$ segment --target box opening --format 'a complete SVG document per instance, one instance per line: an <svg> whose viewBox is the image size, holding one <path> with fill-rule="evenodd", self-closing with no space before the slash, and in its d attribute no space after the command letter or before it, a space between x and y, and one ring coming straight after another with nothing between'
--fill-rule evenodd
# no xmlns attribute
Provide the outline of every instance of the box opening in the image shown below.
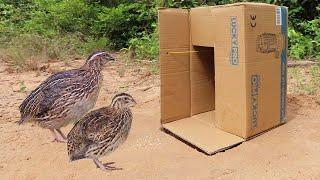
<svg viewBox="0 0 320 180"><path fill-rule="evenodd" d="M191 116L202 113L215 110L215 79L214 56L214 47L192 46L191 49L195 51L190 56L190 75L191 97Z"/></svg>
<svg viewBox="0 0 320 180"><path fill-rule="evenodd" d="M214 47L196 46L190 45L190 59L189 65L190 71L189 75L190 79L190 93L183 94L185 99L190 99L190 111L188 116L184 118L180 118L163 124L164 129L165 129L186 142L194 145L207 154L211 155L237 145L244 141L244 139L224 131L220 129L216 128L215 115L215 102L216 98L215 89L215 58ZM184 54L182 53L172 53L170 58L178 60Z"/></svg>

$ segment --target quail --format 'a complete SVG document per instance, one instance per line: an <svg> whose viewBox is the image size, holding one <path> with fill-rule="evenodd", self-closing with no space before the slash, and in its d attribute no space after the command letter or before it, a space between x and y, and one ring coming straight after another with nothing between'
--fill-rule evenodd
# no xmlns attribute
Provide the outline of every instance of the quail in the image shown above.
<svg viewBox="0 0 320 180"><path fill-rule="evenodd" d="M62 142L67 142L65 135L61 132L60 128L72 122L75 122L85 115L88 111L94 107L99 93L102 81L102 75L101 71L106 63L115 59L113 56L106 52L102 51L91 53L82 67L57 73L48 78L35 89L29 95L22 103L19 107L21 116L21 119L17 122L19 125L28 121L34 122L43 128L49 129L55 137L53 141Z"/></svg>
<svg viewBox="0 0 320 180"><path fill-rule="evenodd" d="M67 148L70 161L73 161L81 159L92 159L96 166L102 170L112 170L121 169L109 165L113 163L104 164L98 159L101 157L107 155L117 149L127 138L130 130L133 117L130 108L136 105L136 101L132 97L132 96L126 93L121 93L114 96L110 105L93 111L89 113L77 122L73 128L69 133L67 137Z"/></svg>

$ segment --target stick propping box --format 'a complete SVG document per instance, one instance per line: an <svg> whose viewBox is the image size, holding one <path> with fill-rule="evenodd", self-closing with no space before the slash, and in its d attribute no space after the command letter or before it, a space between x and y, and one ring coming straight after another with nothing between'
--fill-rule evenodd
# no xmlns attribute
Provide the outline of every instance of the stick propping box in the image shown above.
<svg viewBox="0 0 320 180"><path fill-rule="evenodd" d="M203 7L188 9L158 9L159 23L161 91L161 123L163 128L199 148L209 155L227 149L285 122L286 108L287 31L287 7L258 3L237 3L231 5Z"/></svg>

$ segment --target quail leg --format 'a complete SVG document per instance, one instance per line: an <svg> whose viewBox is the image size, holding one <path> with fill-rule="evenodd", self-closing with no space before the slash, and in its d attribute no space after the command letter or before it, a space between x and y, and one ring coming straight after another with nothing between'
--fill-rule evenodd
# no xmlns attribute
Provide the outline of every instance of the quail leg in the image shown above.
<svg viewBox="0 0 320 180"><path fill-rule="evenodd" d="M56 130L61 136L64 140L66 142L67 142L67 138L60 129L56 129Z"/></svg>
<svg viewBox="0 0 320 180"><path fill-rule="evenodd" d="M110 165L110 164L114 164L114 162L107 163L103 164L102 162L97 159L93 159L93 160L97 167L99 167L101 170L106 171L111 170L109 171L114 170L122 170L122 168L118 168L111 166Z"/></svg>
<svg viewBox="0 0 320 180"><path fill-rule="evenodd" d="M67 142L66 139L62 138L64 137L59 136L55 133L54 129L50 129L50 130L52 133L54 137L55 138L51 141L54 142L59 142L63 143Z"/></svg>

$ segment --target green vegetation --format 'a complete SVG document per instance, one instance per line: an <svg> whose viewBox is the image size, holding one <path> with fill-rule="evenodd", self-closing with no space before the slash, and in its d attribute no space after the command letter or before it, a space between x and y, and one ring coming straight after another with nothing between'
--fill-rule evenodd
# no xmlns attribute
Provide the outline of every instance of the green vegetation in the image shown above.
<svg viewBox="0 0 320 180"><path fill-rule="evenodd" d="M156 62L158 55L157 7L162 6L180 8L187 8L205 5L214 5L241 2L242 0L137 0L0 0L0 58L10 63L18 69L20 68L33 67L35 63L56 60L61 60L65 61L75 59L86 55L95 50L121 50L130 54L130 59L134 58L139 60L146 59ZM320 7L317 1L307 0L302 1L298 0L259 0L262 2L288 6L289 10L289 55L294 59L310 59L319 61L320 57ZM156 72L157 64L152 69Z"/></svg>
<svg viewBox="0 0 320 180"><path fill-rule="evenodd" d="M93 25L95 34L99 37L106 37L110 40L108 45L115 49L120 49L128 46L131 39L134 38L136 39L141 37L146 36L146 37L153 32L156 26L155 22L156 18L156 9L149 5L141 3L133 3L131 4L121 4L114 8L104 8L102 12L98 13L98 20Z"/></svg>
<svg viewBox="0 0 320 180"><path fill-rule="evenodd" d="M19 91L17 92L24 92L22 93L26 92L26 87L23 81L22 81L20 82L19 83Z"/></svg>
<svg viewBox="0 0 320 180"><path fill-rule="evenodd" d="M130 39L128 43L129 45L129 50L134 53L134 56L139 59L157 59L158 55L159 48L158 45L158 32L156 31L151 34L146 34L144 35L140 38L134 38Z"/></svg>
<svg viewBox="0 0 320 180"><path fill-rule="evenodd" d="M290 93L301 94L313 94L320 93L320 88L319 90L320 84L320 67L316 65L306 68L301 68L297 67L288 69L288 80L290 85L289 89L288 89Z"/></svg>

